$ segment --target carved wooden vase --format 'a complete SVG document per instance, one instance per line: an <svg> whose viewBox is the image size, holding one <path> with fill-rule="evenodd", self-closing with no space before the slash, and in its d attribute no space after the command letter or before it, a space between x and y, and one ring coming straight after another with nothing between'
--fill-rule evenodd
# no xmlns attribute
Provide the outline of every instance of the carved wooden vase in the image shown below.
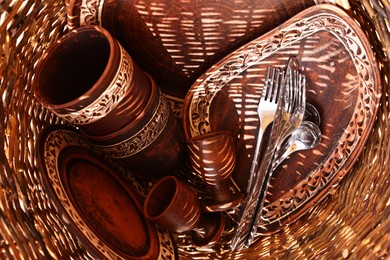
<svg viewBox="0 0 390 260"><path fill-rule="evenodd" d="M67 33L49 49L37 67L34 83L36 98L46 107L69 122L80 127L86 134L99 136L114 132L122 128L132 121L141 113L149 99L151 92L152 80L136 65L128 54L114 38L102 27L88 26Z"/></svg>
<svg viewBox="0 0 390 260"><path fill-rule="evenodd" d="M209 245L217 241L221 236L225 226L225 220L222 213L206 212L202 210L200 202L197 196L189 187L174 176L166 176L158 181L152 188L147 195L144 205L144 214L147 219L172 232L179 232L192 231L192 242L197 246L202 246Z"/></svg>
<svg viewBox="0 0 390 260"><path fill-rule="evenodd" d="M166 101L152 78L142 71L118 42L112 37L110 33L101 27L95 26L85 26L74 30L66 34L49 48L45 56L37 66L36 73L33 84L36 97L43 105L65 120L81 129L89 139L106 151L109 156L120 161L126 167L144 177L160 177L174 172L179 169L183 159L183 143L178 125Z"/></svg>
<svg viewBox="0 0 390 260"><path fill-rule="evenodd" d="M244 200L244 195L238 191L231 178L231 176L236 164L236 154L233 139L229 131L219 131L197 136L187 140L187 149L192 167L195 172L204 182L206 188L210 194L210 198L204 200L206 210L211 211L223 211L227 209L236 207Z"/></svg>
<svg viewBox="0 0 390 260"><path fill-rule="evenodd" d="M184 140L178 120L174 116L170 109L169 105L160 90L152 80L150 97L145 107L142 111L140 115L122 129L106 135L96 136L87 135L87 138L97 144L104 153L110 157L117 159L120 163L126 167L130 167L133 172L138 173L141 177L145 177L149 179L157 179L167 175L172 175L179 171L184 165L185 158L184 149Z"/></svg>

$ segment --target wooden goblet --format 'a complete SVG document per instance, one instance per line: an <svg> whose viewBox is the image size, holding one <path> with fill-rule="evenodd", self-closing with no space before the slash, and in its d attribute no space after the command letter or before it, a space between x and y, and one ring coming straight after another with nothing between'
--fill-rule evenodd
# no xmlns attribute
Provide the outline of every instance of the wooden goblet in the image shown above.
<svg viewBox="0 0 390 260"><path fill-rule="evenodd" d="M231 180L231 175L234 169L236 162L236 157L233 139L229 131L219 131L202 135L187 140L187 148L191 164L193 169L201 178L204 182L206 187L209 192L211 197L209 199L205 199L205 209L209 211L221 211L238 206L243 201L244 197L243 193L238 192L236 187Z"/></svg>
<svg viewBox="0 0 390 260"><path fill-rule="evenodd" d="M196 195L189 187L174 176L166 176L159 180L152 188L147 195L144 206L144 217L171 232L178 232L193 231L192 236L192 242L197 246L203 246L214 243L220 238L225 226L225 220L222 213L214 213L202 211L200 201Z"/></svg>

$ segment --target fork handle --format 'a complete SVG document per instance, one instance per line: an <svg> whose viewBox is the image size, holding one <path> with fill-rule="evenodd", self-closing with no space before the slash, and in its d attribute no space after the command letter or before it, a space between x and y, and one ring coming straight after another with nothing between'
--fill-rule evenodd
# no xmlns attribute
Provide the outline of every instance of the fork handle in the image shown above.
<svg viewBox="0 0 390 260"><path fill-rule="evenodd" d="M259 165L259 167L256 167L256 171L252 174L253 182L251 185L251 189L247 189L247 196L242 209L242 216L238 224L233 238L231 244L232 250L240 249L247 244L248 239L250 239L256 234L251 234L253 227L253 222L257 214L258 209L259 199L263 197L264 188L263 190L264 183L268 183L269 177L266 170L270 162L271 162L273 149L266 149L264 156Z"/></svg>
<svg viewBox="0 0 390 260"><path fill-rule="evenodd" d="M277 149L276 154L274 162L272 164L272 171L275 171L276 168L289 156L293 153L298 151L296 145L289 145L287 144L283 146L278 150Z"/></svg>
<svg viewBox="0 0 390 260"><path fill-rule="evenodd" d="M264 134L265 130L268 125L266 126L262 126L261 123L258 131L256 145L253 158L252 161L250 170L249 177L247 185L246 190L249 191L252 189L254 178L256 176L254 176L259 166L259 160L263 134Z"/></svg>
<svg viewBox="0 0 390 260"><path fill-rule="evenodd" d="M262 121L264 122L260 122L254 155L251 166L249 179L246 190L246 198L243 205L242 210L242 214L232 239L231 246L232 250L240 249L244 246L245 242L250 231L252 222L255 216L257 207L257 197L258 191L253 190L260 185L258 184L259 180L263 180L263 176L257 176L262 173L258 171L259 167L259 158L261 150L262 140L265 130L271 123L266 122Z"/></svg>

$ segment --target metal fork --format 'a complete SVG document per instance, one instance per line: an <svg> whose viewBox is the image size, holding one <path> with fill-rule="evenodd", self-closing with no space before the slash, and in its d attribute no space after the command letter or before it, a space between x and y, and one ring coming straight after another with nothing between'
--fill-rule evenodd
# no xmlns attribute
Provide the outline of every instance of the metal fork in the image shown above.
<svg viewBox="0 0 390 260"><path fill-rule="evenodd" d="M277 103L279 96L279 80L280 70L272 67L272 75L270 79L271 67L268 65L267 70L266 78L260 99L257 109L257 111L260 123L258 132L257 137L256 145L252 162L250 170L248 183L247 186L247 191L252 188L253 178L256 171L258 167L260 152L261 145L264 133L267 127L273 122L277 109Z"/></svg>
<svg viewBox="0 0 390 260"><path fill-rule="evenodd" d="M305 85L305 80L303 75L297 71L289 68L286 73L286 79L284 84L288 85L285 92L286 97L282 98L281 110L277 111L271 133L271 137L264 157L272 158L270 164L262 164L265 168L260 167L258 171L265 171L264 180L262 186L259 190L258 199L258 203L255 216L253 220L252 226L245 245L250 246L252 243L256 234L257 228L260 222L265 198L267 190L272 174L275 162L275 157L282 144L301 123L302 122L306 104Z"/></svg>
<svg viewBox="0 0 390 260"><path fill-rule="evenodd" d="M256 191L261 185L263 178L263 173L258 171L258 167L261 145L264 133L267 128L273 121L278 108L278 104L280 101L280 96L283 95L283 89L280 88L280 78L281 70L273 68L271 78L270 77L271 67L267 67L267 74L264 86L257 110L260 122L254 156L252 162L247 188L247 195L243 207L241 216L232 240L231 247L233 250L241 248L244 244L251 228L252 222L256 212L257 198L258 191Z"/></svg>
<svg viewBox="0 0 390 260"><path fill-rule="evenodd" d="M283 139L279 142L277 146L277 150L279 150L281 145L285 140L285 139L289 137L295 129L297 129L303 120L304 115L306 107L306 81L305 76L298 71L293 69L290 69L290 71L286 72L292 75L286 78L290 87L287 89L290 93L288 94L293 95L291 99L294 102L291 105L291 111L285 111L287 112L283 118L280 119L283 121L284 126L280 135Z"/></svg>

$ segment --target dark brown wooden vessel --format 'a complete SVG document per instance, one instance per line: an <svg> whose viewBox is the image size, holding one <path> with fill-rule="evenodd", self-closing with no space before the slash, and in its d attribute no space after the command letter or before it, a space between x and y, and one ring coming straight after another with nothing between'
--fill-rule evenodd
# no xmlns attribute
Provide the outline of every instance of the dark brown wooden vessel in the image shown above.
<svg viewBox="0 0 390 260"><path fill-rule="evenodd" d="M203 246L210 245L218 241L221 236L225 226L225 219L222 213L206 212L203 211L199 200L195 193L183 182L173 176L167 176L157 181L149 192L146 198L144 206L144 214L147 219L172 232L181 232L192 231L192 243L197 246Z"/></svg>
<svg viewBox="0 0 390 260"><path fill-rule="evenodd" d="M48 49L43 58L37 66L36 73L33 85L36 98L46 107L69 122L80 127L87 134L96 136L105 135L121 129L136 119L143 111L150 97L153 80L144 73L115 39L111 35L108 31L101 27L93 26L87 26L70 32L66 34Z"/></svg>
<svg viewBox="0 0 390 260"><path fill-rule="evenodd" d="M125 167L145 178L158 178L165 175L175 174L182 167L184 159L184 143L180 126L173 114L167 101L153 79L147 74L142 71L118 42L107 30L98 26L86 26L76 29L66 34L49 49L37 67L33 86L36 97L43 105L70 123L80 128L90 140L99 145L110 157L119 161Z"/></svg>
<svg viewBox="0 0 390 260"><path fill-rule="evenodd" d="M209 211L225 211L237 207L243 202L244 194L238 191L236 186L232 180L231 175L236 165L236 153L233 139L229 131L217 131L191 138L186 141L188 154L192 168L197 175L201 178L208 193L209 197L203 198L202 197L205 209Z"/></svg>

